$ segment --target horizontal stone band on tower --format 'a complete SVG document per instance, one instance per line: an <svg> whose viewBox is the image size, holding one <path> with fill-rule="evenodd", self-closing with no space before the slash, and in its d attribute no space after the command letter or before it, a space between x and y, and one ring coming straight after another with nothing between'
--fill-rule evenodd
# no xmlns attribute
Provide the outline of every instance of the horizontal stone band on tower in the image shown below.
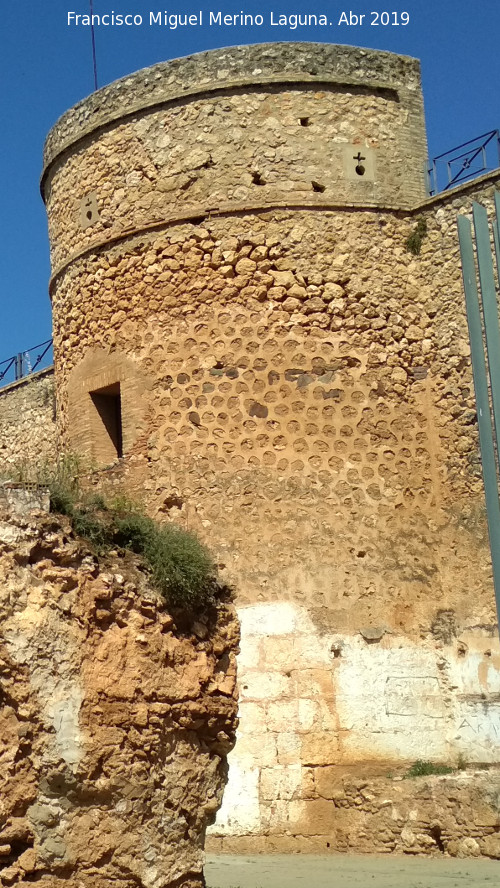
<svg viewBox="0 0 500 888"><path fill-rule="evenodd" d="M173 217L202 216L212 211L289 205L392 206L407 209L425 197L426 144L418 61L381 52L312 44L280 45L238 47L165 63L139 72L95 93L61 118L47 139L42 189L48 212L54 267L58 268L79 249L127 230L137 231ZM119 160L127 143L127 170Z"/></svg>
<svg viewBox="0 0 500 888"><path fill-rule="evenodd" d="M47 138L44 151L44 169L50 164L60 152L84 135L129 113L201 92L230 88L247 84L254 87L258 84L287 81L308 83L312 86L325 78L332 83L357 85L365 89L387 89L420 92L420 66L418 60L382 51L335 45L307 43L274 43L234 47L201 53L159 64L132 74L97 91L61 116Z"/></svg>

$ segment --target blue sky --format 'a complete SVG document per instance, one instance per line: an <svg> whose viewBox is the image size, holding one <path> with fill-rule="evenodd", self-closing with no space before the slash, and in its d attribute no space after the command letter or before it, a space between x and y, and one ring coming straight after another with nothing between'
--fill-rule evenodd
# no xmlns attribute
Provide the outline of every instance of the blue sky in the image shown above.
<svg viewBox="0 0 500 888"><path fill-rule="evenodd" d="M430 155L436 155L482 133L500 127L500 0L363 0L344 5L333 0L253 0L238 2L199 0L158 4L151 0L94 0L94 12L143 15L143 26L99 28L96 33L99 86L133 71L167 59L222 46L283 40L340 43L383 49L413 56L421 60ZM50 337L50 306L47 286L50 273L45 213L38 188L44 138L61 113L93 91L93 79L90 28L67 26L68 11L87 15L89 0L26 0L18 4L3 0L0 22L2 41L0 54L2 130L0 157L2 169L2 223L0 247L1 314L0 327L0 361ZM172 29L149 26L149 13L167 9L169 13L192 13L219 9L224 13L261 13L265 19L262 27L197 27ZM334 24L330 29L299 27L294 30L268 25L271 9L277 19L280 14L325 13ZM372 11L396 13L409 12L409 25L371 25ZM362 25L349 27L336 25L343 11L366 15Z"/></svg>

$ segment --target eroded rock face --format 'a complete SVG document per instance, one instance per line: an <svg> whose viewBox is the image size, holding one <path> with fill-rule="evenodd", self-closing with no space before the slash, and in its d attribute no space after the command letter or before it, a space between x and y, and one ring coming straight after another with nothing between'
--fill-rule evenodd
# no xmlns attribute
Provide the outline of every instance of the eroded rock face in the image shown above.
<svg viewBox="0 0 500 888"><path fill-rule="evenodd" d="M196 888L204 884L202 872L204 832L221 803L227 770L226 755L233 745L236 722L235 673L238 627L232 605L224 603L190 630L182 633L136 563L115 555L100 563L73 537L67 523L51 516L14 517L2 512L0 523L0 884L18 886L36 881L51 888L63 883L71 888L122 886Z"/></svg>

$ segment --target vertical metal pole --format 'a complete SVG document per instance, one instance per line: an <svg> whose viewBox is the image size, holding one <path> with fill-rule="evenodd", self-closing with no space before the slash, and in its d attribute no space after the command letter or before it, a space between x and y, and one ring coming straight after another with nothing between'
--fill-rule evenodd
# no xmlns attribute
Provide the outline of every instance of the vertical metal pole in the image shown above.
<svg viewBox="0 0 500 888"><path fill-rule="evenodd" d="M493 225L493 229L495 248L497 267L497 274L500 283L500 193L496 191L494 196L495 210L495 219Z"/></svg>
<svg viewBox="0 0 500 888"><path fill-rule="evenodd" d="M498 448L500 444L500 334L497 303L491 247L489 223L486 209L474 201L473 206L473 213L480 284L489 372L489 376L493 410L493 414L497 451L497 462L499 457Z"/></svg>
<svg viewBox="0 0 500 888"><path fill-rule="evenodd" d="M497 268L497 273L500 280L500 236L498 231L496 227L494 226L493 230L495 249Z"/></svg>
<svg viewBox="0 0 500 888"><path fill-rule="evenodd" d="M17 353L15 360L15 379L20 380L23 376L23 353Z"/></svg>
<svg viewBox="0 0 500 888"><path fill-rule="evenodd" d="M95 38L95 34L93 22L93 0L90 0L90 11L91 33L92 54L93 62L94 84L95 89L97 92L98 87L97 68L96 55Z"/></svg>
<svg viewBox="0 0 500 888"><path fill-rule="evenodd" d="M500 622L500 510L496 464L488 391L488 385L482 333L481 317L476 280L471 223L465 216L458 216L458 226L467 316L470 340L473 375L476 398L483 478L485 491L488 527L492 560L494 591L498 618Z"/></svg>

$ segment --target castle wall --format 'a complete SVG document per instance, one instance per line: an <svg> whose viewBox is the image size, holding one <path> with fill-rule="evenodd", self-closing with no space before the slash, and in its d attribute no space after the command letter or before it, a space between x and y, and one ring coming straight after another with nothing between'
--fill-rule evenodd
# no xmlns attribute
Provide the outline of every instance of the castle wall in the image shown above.
<svg viewBox="0 0 500 888"><path fill-rule="evenodd" d="M299 111L304 90L273 87L275 125L269 125L269 87L238 92L226 68L219 79L224 96L193 96L166 102L167 65L112 86L102 128L69 148L73 125L90 120L98 95L68 114L49 137L45 181L53 254L54 350L62 439L68 449L84 445L107 469L103 483L121 485L144 500L151 515L193 528L214 550L223 576L236 587L243 634L240 661L240 738L232 755L226 803L214 831L227 850L249 835L264 848L267 837L316 835L317 847L336 846L334 821L316 816L319 798L333 804L339 772L372 764L383 769L418 758L498 761L500 726L497 698L500 666L456 228L456 213L469 211L473 197L490 206L498 174L426 202L415 170L424 168L425 134L414 127L422 108L415 63L368 52L359 76L373 91L322 89L317 100L334 148L356 141L374 152L373 183L349 178L349 171L315 143L316 115ZM92 224L83 228L76 207L63 200L79 181L82 195L93 189ZM179 168L183 135L188 149L212 156L194 175ZM420 219L428 225L419 256L409 252L406 241ZM131 98L137 85L139 110L118 121L121 89ZM227 204L212 201L217 163ZM110 432L118 402L121 410L121 446ZM347 48L321 47L334 69L338 51ZM313 176L326 191L305 193ZM230 49L213 56L218 65L233 57ZM385 69L385 93L379 95L379 64ZM290 77L288 47L280 77ZM156 91L147 111L142 89ZM355 132L350 106L357 109L360 130ZM400 104L389 101L387 90L397 90ZM257 171L266 184L247 181ZM246 47L264 56L270 48ZM370 143L377 124L379 146ZM232 121L226 132L218 118Z"/></svg>
<svg viewBox="0 0 500 888"><path fill-rule="evenodd" d="M48 368L7 386L0 390L0 472L8 475L12 470L22 474L27 465L39 464L53 458L56 446L55 403L53 368Z"/></svg>

